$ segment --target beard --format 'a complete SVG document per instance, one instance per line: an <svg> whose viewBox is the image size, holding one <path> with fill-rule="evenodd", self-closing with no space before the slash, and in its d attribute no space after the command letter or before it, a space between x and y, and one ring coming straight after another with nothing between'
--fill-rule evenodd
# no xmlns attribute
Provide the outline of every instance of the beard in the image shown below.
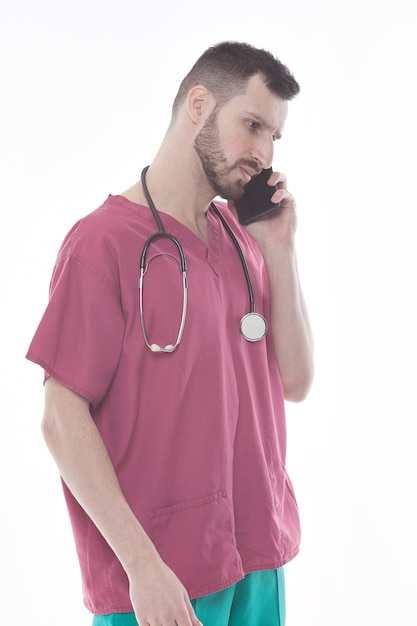
<svg viewBox="0 0 417 626"><path fill-rule="evenodd" d="M225 153L221 145L218 126L218 110L214 109L206 121L200 132L195 139L194 144L194 148L199 158L208 183L216 195L228 200L237 200L243 195L244 191L245 183L242 179L234 180L231 174L241 166L248 166L252 169L259 170L259 162L241 159L233 163L232 165L228 163Z"/></svg>

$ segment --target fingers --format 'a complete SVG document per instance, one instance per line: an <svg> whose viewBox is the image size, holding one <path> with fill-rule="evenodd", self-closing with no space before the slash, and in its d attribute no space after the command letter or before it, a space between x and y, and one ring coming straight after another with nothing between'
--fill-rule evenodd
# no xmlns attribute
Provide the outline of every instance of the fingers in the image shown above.
<svg viewBox="0 0 417 626"><path fill-rule="evenodd" d="M284 202L287 204L295 204L295 200L293 196L287 189L287 179L286 175L282 172L273 172L268 180L268 184L272 186L276 185L277 189L274 193L271 198L272 202L276 203L280 202Z"/></svg>
<svg viewBox="0 0 417 626"><path fill-rule="evenodd" d="M159 610L154 612L153 614L149 613L149 616L135 614L139 626L161 626L166 624L178 626L203 626L202 622L196 616L192 605L188 597L188 595L185 591L184 598L184 605L181 601L182 606L175 608L177 609L172 608L168 611Z"/></svg>
<svg viewBox="0 0 417 626"><path fill-rule="evenodd" d="M156 615L154 618L150 617L144 617L142 618L136 614L135 615L138 625L139 626L203 626L202 624L195 615L196 614L190 615L187 611L176 612L176 617L170 616L167 614Z"/></svg>
<svg viewBox="0 0 417 626"><path fill-rule="evenodd" d="M272 202L277 203L279 202L288 204L290 203L295 204L295 200L292 194L285 188L278 188L274 193L271 198Z"/></svg>
<svg viewBox="0 0 417 626"><path fill-rule="evenodd" d="M273 172L268 180L268 184L272 186L276 185L281 189L286 189L287 187L287 179L285 174L281 172Z"/></svg>

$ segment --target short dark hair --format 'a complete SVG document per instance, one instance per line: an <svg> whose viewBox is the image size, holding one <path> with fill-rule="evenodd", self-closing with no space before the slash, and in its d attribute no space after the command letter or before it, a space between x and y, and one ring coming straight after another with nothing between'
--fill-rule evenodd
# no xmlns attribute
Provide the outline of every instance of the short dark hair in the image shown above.
<svg viewBox="0 0 417 626"><path fill-rule="evenodd" d="M246 43L228 41L217 44L207 49L200 57L183 80L173 103L173 113L174 115L186 98L189 91L195 86L201 84L209 89L218 105L222 105L232 98L244 92L249 79L256 74L262 74L268 89L285 100L289 100L296 96L300 90L299 85L287 67L283 64L268 51L256 48Z"/></svg>

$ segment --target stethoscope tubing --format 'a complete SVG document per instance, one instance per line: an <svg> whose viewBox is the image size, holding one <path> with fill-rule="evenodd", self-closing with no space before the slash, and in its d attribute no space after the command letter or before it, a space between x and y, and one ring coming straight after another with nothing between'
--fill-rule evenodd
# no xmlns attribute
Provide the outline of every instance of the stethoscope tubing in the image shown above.
<svg viewBox="0 0 417 626"><path fill-rule="evenodd" d="M250 312L253 313L255 312L255 304L253 287L249 271L246 260L243 253L242 249L234 233L227 221L222 214L216 205L212 201L211 206L212 208L220 219L222 223L229 235L232 240L239 255L244 273L247 285L249 297L250 308Z"/></svg>
<svg viewBox="0 0 417 626"><path fill-rule="evenodd" d="M146 241L143 248L140 261L140 277L139 281L140 299L140 313L142 329L146 344L153 352L173 352L180 343L185 323L187 304L187 291L188 287L187 276L187 266L185 254L181 244L176 237L166 232L161 219L146 184L146 175L149 165L142 170L141 181L143 191L156 223L158 227L158 231L152 234ZM145 327L143 304L143 283L147 268L146 257L150 246L156 239L169 239L177 248L180 258L180 265L183 281L183 308L179 332L175 344L170 344L164 347L149 342ZM250 311L241 320L240 327L243 337L250 342L257 342L265 336L267 329L267 322L263 316L255 312L255 303L253 287L248 266L241 247L231 227L213 201L210 206L219 218L231 239L239 255L248 289Z"/></svg>

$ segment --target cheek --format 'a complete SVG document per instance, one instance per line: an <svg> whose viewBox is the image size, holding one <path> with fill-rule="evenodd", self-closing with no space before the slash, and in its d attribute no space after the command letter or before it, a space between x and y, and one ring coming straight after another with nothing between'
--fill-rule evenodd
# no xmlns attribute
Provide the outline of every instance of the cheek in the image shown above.
<svg viewBox="0 0 417 626"><path fill-rule="evenodd" d="M227 132L222 135L222 147L225 155L228 161L236 161L248 154L249 148L248 142L242 138L230 132Z"/></svg>
<svg viewBox="0 0 417 626"><path fill-rule="evenodd" d="M241 124L238 123L234 120L229 118L226 120L221 120L217 127L217 131L219 146L229 166L233 167L238 161L248 159L251 151L251 147L252 139L245 131Z"/></svg>

